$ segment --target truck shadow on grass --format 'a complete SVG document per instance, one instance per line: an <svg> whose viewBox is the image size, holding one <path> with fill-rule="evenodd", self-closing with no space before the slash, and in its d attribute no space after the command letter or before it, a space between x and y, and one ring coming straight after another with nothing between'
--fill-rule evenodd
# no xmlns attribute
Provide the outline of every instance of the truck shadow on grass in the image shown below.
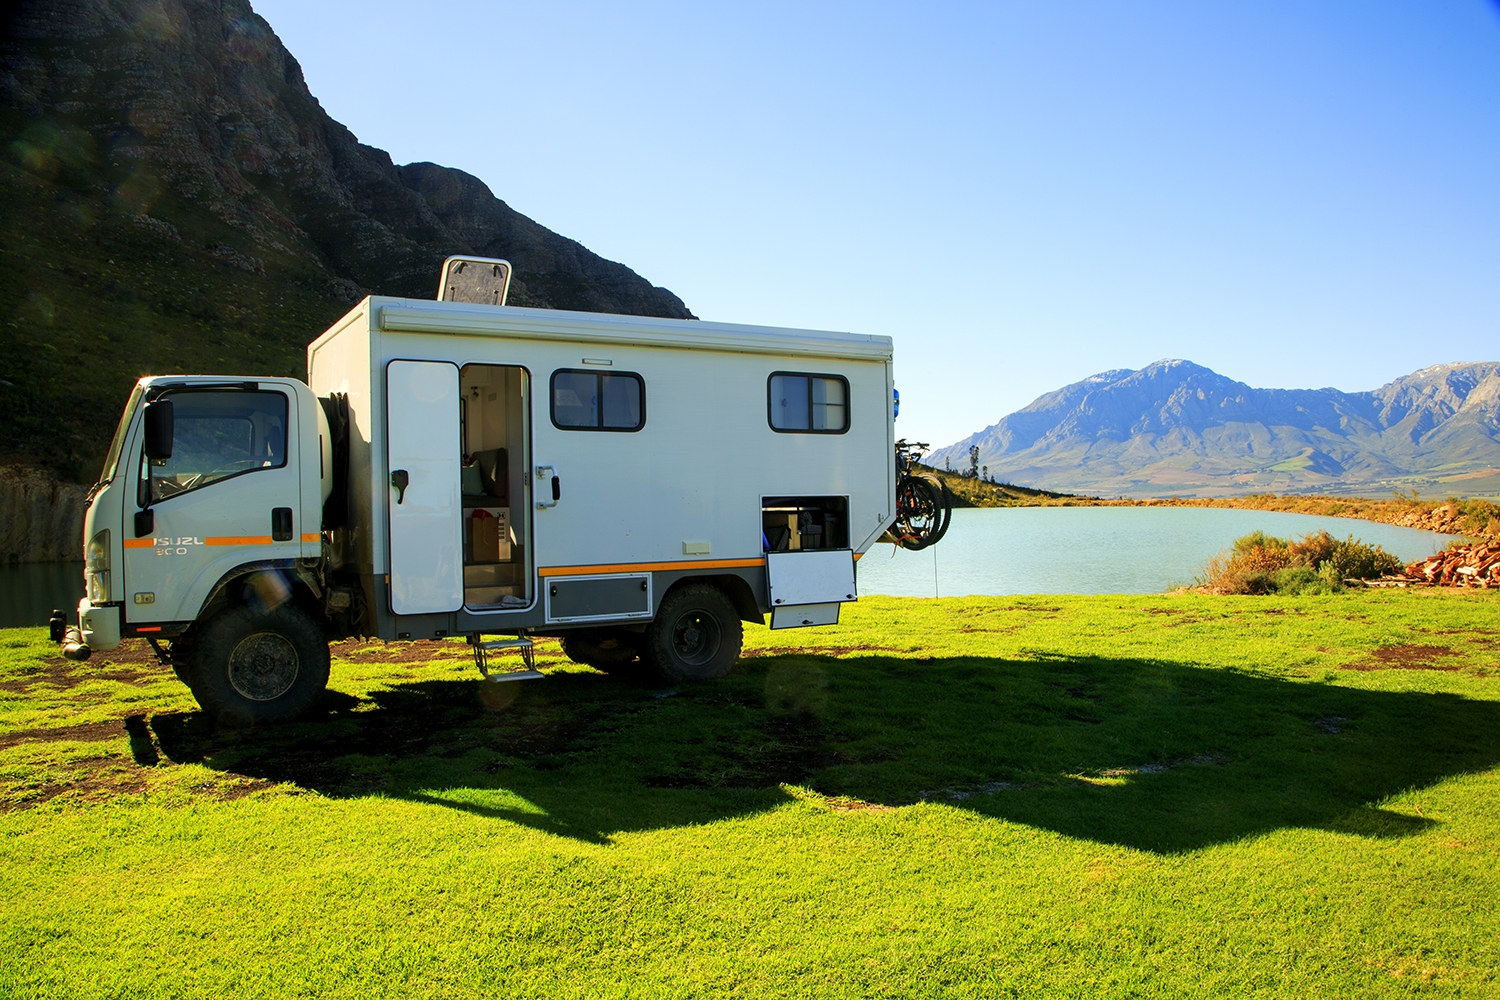
<svg viewBox="0 0 1500 1000"><path fill-rule="evenodd" d="M731 679L674 691L594 674L561 674L520 689L504 711L485 710L477 682L447 680L400 683L363 701L330 691L314 717L293 725L247 731L219 730L197 713L159 714L149 724L163 757L339 797L380 795L444 806L597 843L619 832L699 823L771 809L791 799L783 784L812 789L842 812L931 801L1094 841L1156 852L1185 851L1286 827L1319 828L1379 838L1419 833L1434 822L1378 806L1388 796L1500 763L1500 704L1447 694L1374 691L1160 661L1074 657L914 659L777 655L746 660Z"/></svg>

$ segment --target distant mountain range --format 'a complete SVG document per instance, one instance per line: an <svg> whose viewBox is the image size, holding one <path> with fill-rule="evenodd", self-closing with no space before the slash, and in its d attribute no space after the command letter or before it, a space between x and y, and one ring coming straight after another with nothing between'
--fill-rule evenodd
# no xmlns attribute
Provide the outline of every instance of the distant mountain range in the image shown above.
<svg viewBox="0 0 1500 1000"><path fill-rule="evenodd" d="M677 295L518 214L469 173L425 162L399 165L328 116L308 89L299 64L246 0L12 0L0 7L0 316L0 463L39 466L78 482L92 481L132 382L146 372L208 371L268 375L305 374L305 345L367 292L433 298L441 259L456 252L508 258L515 268L509 301L516 305L692 318ZM533 156L524 135L508 133L503 116L484 114L474 124L510 135L517 155Z"/></svg>
<svg viewBox="0 0 1500 1000"><path fill-rule="evenodd" d="M1500 361L1429 366L1370 392L1254 388L1185 360L1161 360L1140 370L1109 370L1047 394L978 433L935 452L927 461L940 468L968 469L970 447L979 447L979 464L996 480L1047 489L1117 496L1222 496L1258 492L1378 495L1414 488L1425 494L1493 495L1500 492Z"/></svg>

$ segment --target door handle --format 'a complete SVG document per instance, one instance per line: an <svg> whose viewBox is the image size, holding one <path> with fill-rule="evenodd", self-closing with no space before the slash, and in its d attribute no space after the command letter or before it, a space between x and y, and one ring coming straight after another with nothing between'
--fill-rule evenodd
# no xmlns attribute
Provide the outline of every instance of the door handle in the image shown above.
<svg viewBox="0 0 1500 1000"><path fill-rule="evenodd" d="M398 492L397 505L401 504L404 499L404 492L409 484L409 475L407 470L401 469L392 471L390 479L391 484Z"/></svg>
<svg viewBox="0 0 1500 1000"><path fill-rule="evenodd" d="M559 501L561 493L560 480L553 466L537 466L535 470L536 478L545 481L550 475L551 483L551 502L537 500L536 509L543 509L555 507Z"/></svg>

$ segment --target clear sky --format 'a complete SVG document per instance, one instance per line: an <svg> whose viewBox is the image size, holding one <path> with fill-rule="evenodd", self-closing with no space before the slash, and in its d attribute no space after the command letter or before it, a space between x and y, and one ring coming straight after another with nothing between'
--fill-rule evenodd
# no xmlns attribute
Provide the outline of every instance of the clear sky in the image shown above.
<svg viewBox="0 0 1500 1000"><path fill-rule="evenodd" d="M1368 389L1431 363L1500 359L1500 8L1486 0L1184 2L1096 0L970 3L413 3L407 0L253 0L301 64L311 89L332 116L400 162L430 160L476 174L516 210L673 290L703 319L888 334L895 339L902 434L943 446L996 421L1040 394L1098 371L1184 357L1256 386Z"/></svg>

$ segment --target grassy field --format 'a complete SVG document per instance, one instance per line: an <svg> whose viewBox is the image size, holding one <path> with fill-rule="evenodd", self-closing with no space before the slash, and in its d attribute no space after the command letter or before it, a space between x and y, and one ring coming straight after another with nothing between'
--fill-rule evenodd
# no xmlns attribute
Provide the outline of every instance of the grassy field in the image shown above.
<svg viewBox="0 0 1500 1000"><path fill-rule="evenodd" d="M680 690L568 666L549 643L548 680L483 692L458 643L338 646L331 688L315 718L289 727L234 733L207 728L184 689L135 646L78 666L54 658L41 630L0 631L0 996L118 997L1193 996L1500 996L1500 604L1495 594L1373 592L1306 598L1139 596L860 600L837 629L747 633L748 657L730 680Z"/></svg>

